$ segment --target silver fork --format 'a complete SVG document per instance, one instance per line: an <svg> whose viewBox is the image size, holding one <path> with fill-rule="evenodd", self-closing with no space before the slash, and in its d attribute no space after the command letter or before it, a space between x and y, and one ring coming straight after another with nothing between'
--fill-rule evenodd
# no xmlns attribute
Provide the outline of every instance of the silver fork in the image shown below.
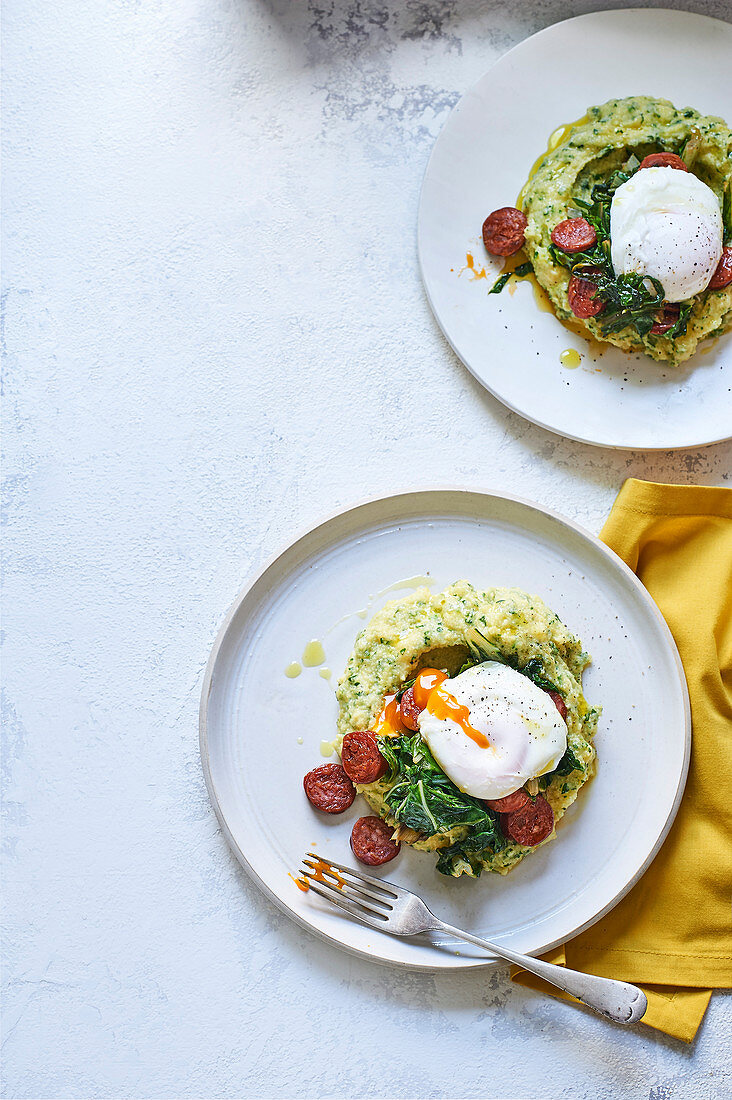
<svg viewBox="0 0 732 1100"><path fill-rule="evenodd" d="M409 936L426 931L439 930L457 938L484 948L504 960L516 964L576 998L600 1014L614 1021L625 1024L635 1023L643 1017L647 1007L647 999L642 990L632 984L583 973L555 965L533 957L523 955L452 926L435 917L421 899L413 893L392 883L308 852L301 871L313 891L368 926L396 935Z"/></svg>

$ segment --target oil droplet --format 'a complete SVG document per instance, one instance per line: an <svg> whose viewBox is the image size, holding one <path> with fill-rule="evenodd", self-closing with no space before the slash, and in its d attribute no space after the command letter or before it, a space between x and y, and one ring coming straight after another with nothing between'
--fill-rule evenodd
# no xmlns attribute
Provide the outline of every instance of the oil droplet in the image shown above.
<svg viewBox="0 0 732 1100"><path fill-rule="evenodd" d="M302 658L303 665L307 667L315 667L323 664L325 657L325 652L321 641L313 638L305 647Z"/></svg>
<svg viewBox="0 0 732 1100"><path fill-rule="evenodd" d="M553 152L570 137L573 129L586 123L589 117L587 114L574 122L561 125L552 132L548 140L546 152L542 153L536 160L531 169L526 183L519 194L516 205L519 209L523 209L523 200L530 181L538 171L549 154Z"/></svg>
<svg viewBox="0 0 732 1100"><path fill-rule="evenodd" d="M320 752L323 757L329 757L333 754L334 748L334 742L325 740L320 741Z"/></svg>
<svg viewBox="0 0 732 1100"><path fill-rule="evenodd" d="M568 369L576 369L580 364L582 357L580 353L575 348L570 348L561 352L559 357L561 365Z"/></svg>
<svg viewBox="0 0 732 1100"><path fill-rule="evenodd" d="M301 736L297 738L297 743L301 746L304 742L303 736L302 738Z"/></svg>
<svg viewBox="0 0 732 1100"><path fill-rule="evenodd" d="M319 670L319 675L324 679L329 680L332 674L330 668L324 667Z"/></svg>
<svg viewBox="0 0 732 1100"><path fill-rule="evenodd" d="M300 675L302 670L301 666L298 662L294 661L288 665L285 670L285 675L289 678L294 678Z"/></svg>

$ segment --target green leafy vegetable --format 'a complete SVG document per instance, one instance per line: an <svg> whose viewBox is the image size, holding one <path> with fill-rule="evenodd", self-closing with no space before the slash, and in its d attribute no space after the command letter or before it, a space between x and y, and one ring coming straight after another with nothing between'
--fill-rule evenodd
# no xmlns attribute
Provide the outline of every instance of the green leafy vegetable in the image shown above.
<svg viewBox="0 0 732 1100"><path fill-rule="evenodd" d="M679 335L685 335L687 330L688 322L694 304L693 300L681 304L679 318L673 327L667 331L666 335L672 337Z"/></svg>
<svg viewBox="0 0 732 1100"><path fill-rule="evenodd" d="M554 774L561 776L565 776L576 770L584 771L584 766L575 755L571 748L568 747L559 764L555 770Z"/></svg>
<svg viewBox="0 0 732 1100"><path fill-rule="evenodd" d="M448 833L460 825L467 830L464 838L439 851L436 870L454 878L463 873L478 877L482 868L482 857L502 850L507 842L498 824L498 817L483 801L461 792L443 771L419 732L392 737L378 737L379 750L389 766L384 798L394 821L427 837ZM533 656L522 668L515 656L506 654L474 627L466 629L466 641L471 653L459 671L464 671L486 661L496 661L515 669L545 690L563 694L556 683L548 677L541 659ZM540 778L541 788L545 790L554 775L565 776L576 770L585 770L569 747L555 772ZM398 697L414 683L414 679L405 682L397 693Z"/></svg>
<svg viewBox="0 0 732 1100"><path fill-rule="evenodd" d="M493 294L500 293L512 276L524 277L532 272L533 268L531 262L526 262L519 265L511 272L505 273L498 278L491 288L488 293Z"/></svg>
<svg viewBox="0 0 732 1100"><path fill-rule="evenodd" d="M511 277L513 273L509 272L502 275L498 278L488 292L490 294L496 294L501 292Z"/></svg>
<svg viewBox="0 0 732 1100"><path fill-rule="evenodd" d="M567 269L578 277L590 279L597 287L595 297L606 303L602 312L596 318L605 336L617 333L628 327L634 328L642 338L649 334L665 299L664 287L658 280L635 273L615 275L610 256L610 210L615 191L635 174L639 166L638 158L633 155L624 165L622 170L616 170L604 182L596 184L592 189L590 202L580 198L573 199L581 214L595 229L598 240L592 247L580 253L566 253L553 244L548 247L554 263ZM678 321L663 335L673 338L686 333L689 317L694 303L690 301L682 305Z"/></svg>
<svg viewBox="0 0 732 1100"><path fill-rule="evenodd" d="M416 680L416 676L411 679L404 682L395 694L397 702L401 702L401 699L404 693L415 684Z"/></svg>
<svg viewBox="0 0 732 1100"><path fill-rule="evenodd" d="M460 791L445 774L418 733L410 736L378 737L379 748L390 768L390 780L395 780L385 795L385 800L395 821L417 831L426 837L448 833L457 826L467 826L470 834L460 843L467 852L498 851L505 845L505 839L498 828L496 815L481 801ZM438 870L454 875L454 870L442 870L447 864L443 859L443 868L438 864Z"/></svg>
<svg viewBox="0 0 732 1100"><path fill-rule="evenodd" d="M523 675L525 675L541 688L546 691L552 691L563 696L558 686L545 675L544 667L540 659L536 658L531 658L524 667L519 670Z"/></svg>
<svg viewBox="0 0 732 1100"><path fill-rule="evenodd" d="M530 659L523 667L519 667L518 659L514 656L507 655L491 642L475 628L471 627L466 632L466 640L471 652L471 658L467 659L461 668L460 672L485 661L495 661L506 665L525 675L545 691L553 691L564 697L563 693L556 683L549 679L545 672L543 662L536 657Z"/></svg>

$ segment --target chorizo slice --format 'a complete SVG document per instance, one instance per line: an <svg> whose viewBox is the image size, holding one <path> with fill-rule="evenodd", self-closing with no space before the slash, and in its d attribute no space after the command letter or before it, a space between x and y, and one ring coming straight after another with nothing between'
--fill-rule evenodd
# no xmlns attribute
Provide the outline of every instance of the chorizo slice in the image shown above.
<svg viewBox="0 0 732 1100"><path fill-rule="evenodd" d="M483 223L482 232L483 241L486 249L490 254L507 257L519 251L523 247L528 219L523 212L513 207L505 207L493 211Z"/></svg>
<svg viewBox="0 0 732 1100"><path fill-rule="evenodd" d="M678 304L666 303L657 315L653 325L649 332L654 335L661 335L665 333L675 325L679 318L680 314L680 307Z"/></svg>
<svg viewBox="0 0 732 1100"><path fill-rule="evenodd" d="M353 826L350 842L354 854L359 861L370 866L377 866L390 861L398 855L401 845L392 838L393 829L383 820L376 816L366 816L358 819Z"/></svg>
<svg viewBox="0 0 732 1100"><path fill-rule="evenodd" d="M312 770L304 777L303 784L306 795L311 804L320 811L331 814L341 813L350 807L355 798L355 788L341 764L333 763L323 765Z"/></svg>
<svg viewBox="0 0 732 1100"><path fill-rule="evenodd" d="M582 319L587 319L595 316L602 312L605 304L601 299L594 297L599 287L589 276L595 273L595 269L588 268L582 275L572 275L567 289L567 296L570 309L575 316Z"/></svg>
<svg viewBox="0 0 732 1100"><path fill-rule="evenodd" d="M638 170L653 167L668 167L688 172L688 167L680 156L670 153L661 153L648 154L641 162Z"/></svg>
<svg viewBox="0 0 732 1100"><path fill-rule="evenodd" d="M567 718L567 709L566 704L562 696L557 692L549 690L547 693L553 701L562 719L566 722Z"/></svg>
<svg viewBox="0 0 732 1100"><path fill-rule="evenodd" d="M708 285L708 289L715 290L722 289L732 283L732 246L726 246L723 250L721 259Z"/></svg>
<svg viewBox="0 0 732 1100"><path fill-rule="evenodd" d="M522 787L510 794L498 799L492 800L485 800L487 806L491 809L499 813L508 814L521 809L532 801L529 795Z"/></svg>
<svg viewBox="0 0 732 1100"><path fill-rule="evenodd" d="M549 802L541 795L537 795L534 799L530 799L528 804L514 812L504 816L502 820L503 830L507 836L518 844L528 847L536 846L550 835L554 827L554 816Z"/></svg>
<svg viewBox="0 0 732 1100"><path fill-rule="evenodd" d="M374 782L382 776L387 771L387 764L379 750L376 736L370 731L351 731L344 736L341 749L341 761L343 769L350 780L355 784L369 784Z"/></svg>
<svg viewBox="0 0 732 1100"><path fill-rule="evenodd" d="M593 226L583 217L577 217L563 220L552 230L551 239L554 245L566 253L582 252L596 244L597 240L597 233Z"/></svg>
<svg viewBox="0 0 732 1100"><path fill-rule="evenodd" d="M412 731L417 731L419 728L419 715L424 708L417 703L413 687L410 687L402 694L399 706L400 715L402 724Z"/></svg>

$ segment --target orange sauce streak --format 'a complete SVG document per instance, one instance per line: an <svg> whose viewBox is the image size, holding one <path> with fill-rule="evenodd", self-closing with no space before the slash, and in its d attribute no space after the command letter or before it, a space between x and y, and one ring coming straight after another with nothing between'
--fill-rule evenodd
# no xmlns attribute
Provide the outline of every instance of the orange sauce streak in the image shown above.
<svg viewBox="0 0 732 1100"><path fill-rule="evenodd" d="M405 728L401 720L398 703L395 695L385 696L384 707L371 728L372 732L385 736L395 736L405 731Z"/></svg>
<svg viewBox="0 0 732 1100"><path fill-rule="evenodd" d="M471 281L475 281L488 278L488 274L485 267L480 268L476 268L473 254L467 251L466 256L466 264L458 273L459 277L463 272L467 270L472 273Z"/></svg>
<svg viewBox="0 0 732 1100"><path fill-rule="evenodd" d="M308 891L310 887L306 879L302 878L297 878L288 872L288 875L299 889L304 892Z"/></svg>
<svg viewBox="0 0 732 1100"><path fill-rule="evenodd" d="M490 748L490 743L486 737L472 726L469 721L470 713L469 708L461 704L446 690L439 685L431 693L428 700L426 710L439 719L450 719L460 726L466 734L481 748Z"/></svg>
<svg viewBox="0 0 732 1100"><path fill-rule="evenodd" d="M417 676L413 688L414 697L415 701L420 708L426 708L429 697L433 690L448 678L447 673L431 668L424 668Z"/></svg>

